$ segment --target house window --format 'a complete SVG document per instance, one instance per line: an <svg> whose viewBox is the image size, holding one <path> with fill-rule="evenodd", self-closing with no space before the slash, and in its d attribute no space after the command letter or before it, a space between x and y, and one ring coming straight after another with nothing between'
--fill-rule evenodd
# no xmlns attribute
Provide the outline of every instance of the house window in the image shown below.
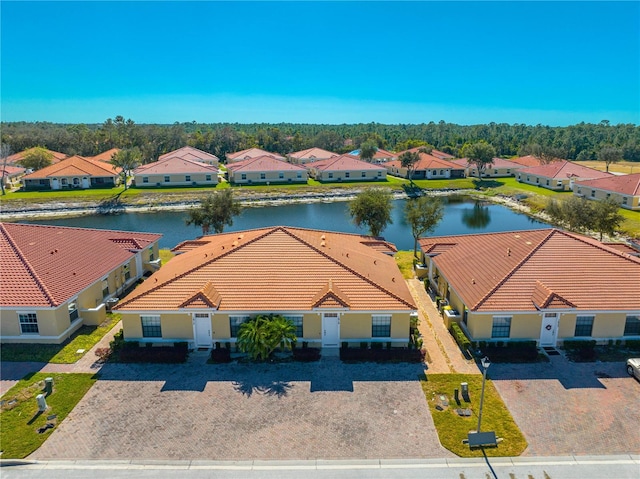
<svg viewBox="0 0 640 479"><path fill-rule="evenodd" d="M492 326L492 338L509 338L510 336L511 317L505 316L494 316Z"/></svg>
<svg viewBox="0 0 640 479"><path fill-rule="evenodd" d="M62 178L61 180L61 184L64 186L67 186L68 185L68 181L67 178Z"/></svg>
<svg viewBox="0 0 640 479"><path fill-rule="evenodd" d="M130 269L130 265L128 263L123 266L123 271L125 279L125 281L128 281L131 277Z"/></svg>
<svg viewBox="0 0 640 479"><path fill-rule="evenodd" d="M345 178L350 178L350 172L345 172Z"/></svg>
<svg viewBox="0 0 640 479"><path fill-rule="evenodd" d="M636 336L640 335L640 316L636 315L627 315L625 323L624 336Z"/></svg>
<svg viewBox="0 0 640 479"><path fill-rule="evenodd" d="M390 331L391 323L391 315L372 315L372 337L391 337Z"/></svg>
<svg viewBox="0 0 640 479"><path fill-rule="evenodd" d="M607 199L610 198L611 194L610 196L610 193L607 193L606 197Z"/></svg>
<svg viewBox="0 0 640 479"><path fill-rule="evenodd" d="M438 174L443 175L443 170L440 170L440 173Z"/></svg>
<svg viewBox="0 0 640 479"><path fill-rule="evenodd" d="M191 180L191 176L189 175L185 175L185 180L186 182L190 182Z"/></svg>
<svg viewBox="0 0 640 479"><path fill-rule="evenodd" d="M264 173L260 173L260 179L262 180L266 179L266 174Z"/></svg>
<svg viewBox="0 0 640 479"><path fill-rule="evenodd" d="M147 177L143 177L142 180L143 183L149 183L149 178Z"/></svg>
<svg viewBox="0 0 640 479"><path fill-rule="evenodd" d="M230 337L237 338L240 326L243 323L249 319L249 316L229 316L230 326Z"/></svg>
<svg viewBox="0 0 640 479"><path fill-rule="evenodd" d="M103 279L102 282L102 290L103 298L106 298L109 294L109 286L108 281L107 279Z"/></svg>
<svg viewBox="0 0 640 479"><path fill-rule="evenodd" d="M297 173L297 178L300 179L302 178L302 173L300 172Z"/></svg>
<svg viewBox="0 0 640 479"><path fill-rule="evenodd" d="M539 178L536 178L536 184L539 184Z"/></svg>
<svg viewBox="0 0 640 479"><path fill-rule="evenodd" d="M77 302L77 298L73 298L68 304L68 309L70 321L73 321L77 319L79 315L78 313Z"/></svg>
<svg viewBox="0 0 640 479"><path fill-rule="evenodd" d="M549 186L550 182L549 180L546 180L546 185Z"/></svg>
<svg viewBox="0 0 640 479"><path fill-rule="evenodd" d="M244 173L241 174L241 179L244 180L246 180L247 179L247 175Z"/></svg>
<svg viewBox="0 0 640 479"><path fill-rule="evenodd" d="M591 190L591 197L594 198L595 196L595 190Z"/></svg>
<svg viewBox="0 0 640 479"><path fill-rule="evenodd" d="M162 337L160 316L141 316L142 333L143 337Z"/></svg>
<svg viewBox="0 0 640 479"><path fill-rule="evenodd" d="M149 261L153 261L155 259L153 247L152 247L148 249L149 253Z"/></svg>
<svg viewBox="0 0 640 479"><path fill-rule="evenodd" d="M590 336L592 335L592 331L594 319L594 316L577 316L574 336L579 337Z"/></svg>
<svg viewBox="0 0 640 479"><path fill-rule="evenodd" d="M22 334L39 334L37 319L36 313L19 313L18 315Z"/></svg>
<svg viewBox="0 0 640 479"><path fill-rule="evenodd" d="M364 178L366 177L366 173L364 170L361 174L361 177Z"/></svg>
<svg viewBox="0 0 640 479"><path fill-rule="evenodd" d="M284 317L292 322L296 328L295 334L297 338L303 338L303 316L301 315L285 315Z"/></svg>
<svg viewBox="0 0 640 479"><path fill-rule="evenodd" d="M169 183L170 181L170 176L164 176L164 181L165 183Z"/></svg>
<svg viewBox="0 0 640 479"><path fill-rule="evenodd" d="M331 179L333 178L333 173L331 172L328 173L328 178Z"/></svg>
<svg viewBox="0 0 640 479"><path fill-rule="evenodd" d="M557 185L558 187L562 187L563 186L562 181L557 181Z"/></svg>
<svg viewBox="0 0 640 479"><path fill-rule="evenodd" d="M627 197L623 197L622 200L622 204L627 205Z"/></svg>
<svg viewBox="0 0 640 479"><path fill-rule="evenodd" d="M211 175L206 175L205 177L206 181L211 181L211 177L212 179Z"/></svg>
<svg viewBox="0 0 640 479"><path fill-rule="evenodd" d="M530 176L527 176L527 181L530 181Z"/></svg>
<svg viewBox="0 0 640 479"><path fill-rule="evenodd" d="M508 168L506 171L507 176L508 175L510 174L510 170Z"/></svg>
<svg viewBox="0 0 640 479"><path fill-rule="evenodd" d="M498 174L498 170L494 170L494 174L497 175Z"/></svg>
<svg viewBox="0 0 640 479"><path fill-rule="evenodd" d="M380 171L378 171L377 176L380 177L382 176L382 172Z"/></svg>

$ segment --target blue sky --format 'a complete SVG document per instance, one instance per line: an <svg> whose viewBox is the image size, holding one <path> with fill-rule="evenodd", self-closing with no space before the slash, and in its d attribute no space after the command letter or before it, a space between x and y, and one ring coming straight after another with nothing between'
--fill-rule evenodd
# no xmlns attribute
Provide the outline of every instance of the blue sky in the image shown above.
<svg viewBox="0 0 640 479"><path fill-rule="evenodd" d="M1 121L36 121L100 123L119 114L140 123L206 122L415 123L443 120L463 124L494 122L559 125L587 122L640 123L640 2L151 2L17 2L1 1Z"/></svg>

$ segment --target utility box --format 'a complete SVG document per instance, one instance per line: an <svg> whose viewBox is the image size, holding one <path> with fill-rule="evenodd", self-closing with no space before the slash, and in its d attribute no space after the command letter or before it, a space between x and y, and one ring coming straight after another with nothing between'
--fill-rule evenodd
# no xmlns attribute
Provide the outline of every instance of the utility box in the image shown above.
<svg viewBox="0 0 640 479"><path fill-rule="evenodd" d="M43 412L47 409L47 405L45 397L42 393L36 396L36 398L38 406L38 410L39 412Z"/></svg>
<svg viewBox="0 0 640 479"><path fill-rule="evenodd" d="M462 382L461 384L460 382L461 390L461 395L463 399L467 402L470 402L468 386L468 383L466 382Z"/></svg>
<svg viewBox="0 0 640 479"><path fill-rule="evenodd" d="M45 393L48 395L52 394L53 388L53 379L52 377L49 377L45 378Z"/></svg>

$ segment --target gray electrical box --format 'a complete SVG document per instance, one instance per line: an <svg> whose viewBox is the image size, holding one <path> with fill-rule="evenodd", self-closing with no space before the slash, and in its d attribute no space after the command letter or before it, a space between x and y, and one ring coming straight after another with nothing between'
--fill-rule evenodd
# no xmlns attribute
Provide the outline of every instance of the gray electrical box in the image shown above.
<svg viewBox="0 0 640 479"><path fill-rule="evenodd" d="M43 412L47 409L47 405L44 394L40 394L36 396L36 398L38 406L38 410L39 412Z"/></svg>

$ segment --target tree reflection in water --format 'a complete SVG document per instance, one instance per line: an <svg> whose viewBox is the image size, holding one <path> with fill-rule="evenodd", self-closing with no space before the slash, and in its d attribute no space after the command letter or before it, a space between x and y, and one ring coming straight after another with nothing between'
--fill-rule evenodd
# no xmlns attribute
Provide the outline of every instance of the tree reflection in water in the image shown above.
<svg viewBox="0 0 640 479"><path fill-rule="evenodd" d="M484 229L491 221L490 212L488 206L479 201L476 201L472 209L464 209L462 216L463 223L468 227L472 229Z"/></svg>

